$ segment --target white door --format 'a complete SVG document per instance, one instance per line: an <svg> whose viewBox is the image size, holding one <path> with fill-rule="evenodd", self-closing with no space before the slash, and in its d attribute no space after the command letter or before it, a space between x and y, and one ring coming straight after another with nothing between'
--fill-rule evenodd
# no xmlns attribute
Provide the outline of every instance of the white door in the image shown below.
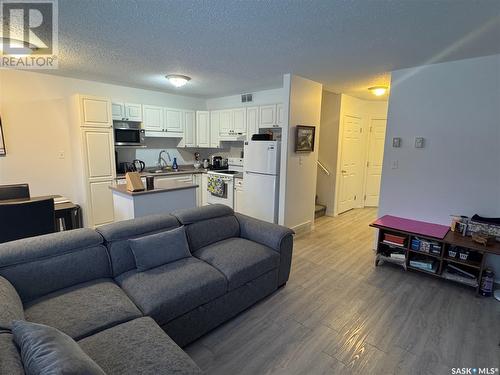
<svg viewBox="0 0 500 375"><path fill-rule="evenodd" d="M142 117L142 105L140 104L129 103L125 103L125 116L128 121L134 121L141 122L143 118Z"/></svg>
<svg viewBox="0 0 500 375"><path fill-rule="evenodd" d="M193 111L184 111L184 141L185 147L196 147L196 131L195 116L195 112Z"/></svg>
<svg viewBox="0 0 500 375"><path fill-rule="evenodd" d="M283 127L284 121L284 117L285 113L284 112L284 108L283 104L277 104L277 126L279 127Z"/></svg>
<svg viewBox="0 0 500 375"><path fill-rule="evenodd" d="M82 116L81 126L96 127L103 127L108 128L112 126L111 109L111 103L108 99L104 98L84 96L80 98L81 102L80 104Z"/></svg>
<svg viewBox="0 0 500 375"><path fill-rule="evenodd" d="M254 134L258 134L259 132L259 107L249 107L248 106L246 115L247 129L247 140L251 140L252 135Z"/></svg>
<svg viewBox="0 0 500 375"><path fill-rule="evenodd" d="M219 134L220 132L219 127L220 129L220 111L211 111L210 114L210 147L213 148L219 148L220 144Z"/></svg>
<svg viewBox="0 0 500 375"><path fill-rule="evenodd" d="M246 171L259 173L273 175L277 174L277 163L279 156L278 141L248 141L244 146L244 170Z"/></svg>
<svg viewBox="0 0 500 375"><path fill-rule="evenodd" d="M233 130L233 121L232 110L222 110L221 109L220 114L219 133L222 135L230 135Z"/></svg>
<svg viewBox="0 0 500 375"><path fill-rule="evenodd" d="M125 107L124 103L113 102L112 105L112 119L115 120L122 120L126 117L125 114Z"/></svg>
<svg viewBox="0 0 500 375"><path fill-rule="evenodd" d="M207 111L196 111L196 130L197 146L206 148L210 147L210 113Z"/></svg>
<svg viewBox="0 0 500 375"><path fill-rule="evenodd" d="M166 131L169 132L183 132L182 115L182 110L176 109L167 108L165 112L166 114Z"/></svg>
<svg viewBox="0 0 500 375"><path fill-rule="evenodd" d="M101 179L105 178L109 179L114 177L114 171L115 167L114 163L114 149L112 131L101 129L86 129L82 131L85 156L85 159L87 163L88 177L90 179Z"/></svg>
<svg viewBox="0 0 500 375"><path fill-rule="evenodd" d="M143 126L145 130L150 131L164 131L164 107L144 105L143 108Z"/></svg>
<svg viewBox="0 0 500 375"><path fill-rule="evenodd" d="M276 176L259 174L249 172L245 172L243 181L245 191L243 195L243 202L242 213L246 215L272 223L275 222L276 216Z"/></svg>
<svg viewBox="0 0 500 375"><path fill-rule="evenodd" d="M276 105L268 105L264 106L260 106L259 119L259 127L262 128L270 128L276 125Z"/></svg>
<svg viewBox="0 0 500 375"><path fill-rule="evenodd" d="M93 226L97 226L114 222L114 209L112 192L109 187L112 183L111 179L106 181L89 182L89 187L91 212L90 214Z"/></svg>
<svg viewBox="0 0 500 375"><path fill-rule="evenodd" d="M371 121L368 144L368 152L366 172L365 183L365 206L372 206L377 207L379 200L381 178L383 158L386 127L387 119L372 119Z"/></svg>
<svg viewBox="0 0 500 375"><path fill-rule="evenodd" d="M201 177L201 202L202 206L208 205L208 175L205 173L203 173Z"/></svg>
<svg viewBox="0 0 500 375"><path fill-rule="evenodd" d="M357 201L362 191L361 166L362 161L361 136L361 119L349 116L344 116L343 121L343 130L341 146L341 153L339 187L338 206L337 210L340 214L357 206Z"/></svg>
<svg viewBox="0 0 500 375"><path fill-rule="evenodd" d="M239 108L233 110L233 127L234 133L239 134L237 135L242 135L246 134L246 108Z"/></svg>

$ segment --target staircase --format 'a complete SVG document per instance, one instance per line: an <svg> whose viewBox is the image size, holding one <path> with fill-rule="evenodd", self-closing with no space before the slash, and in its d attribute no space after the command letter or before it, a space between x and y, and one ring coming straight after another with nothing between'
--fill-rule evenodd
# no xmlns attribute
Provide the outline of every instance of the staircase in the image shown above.
<svg viewBox="0 0 500 375"><path fill-rule="evenodd" d="M325 216L326 212L326 206L318 203L318 198L316 195L315 210L315 219L319 218L320 217Z"/></svg>

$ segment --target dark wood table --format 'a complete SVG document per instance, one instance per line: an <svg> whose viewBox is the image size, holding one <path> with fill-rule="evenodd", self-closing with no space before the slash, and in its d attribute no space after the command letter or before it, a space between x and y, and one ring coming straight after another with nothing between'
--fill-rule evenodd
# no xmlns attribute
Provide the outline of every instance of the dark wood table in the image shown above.
<svg viewBox="0 0 500 375"><path fill-rule="evenodd" d="M54 212L57 226L61 232L61 230L68 230L80 228L82 227L81 209L79 205L69 201L70 202L66 202L60 203L55 202L54 207ZM62 197L59 195L50 195L46 196L41 196L31 197L28 199L24 198L4 200L0 201L0 204L5 203L11 203L20 202L41 200L53 198L54 199ZM59 223L62 221L63 226Z"/></svg>

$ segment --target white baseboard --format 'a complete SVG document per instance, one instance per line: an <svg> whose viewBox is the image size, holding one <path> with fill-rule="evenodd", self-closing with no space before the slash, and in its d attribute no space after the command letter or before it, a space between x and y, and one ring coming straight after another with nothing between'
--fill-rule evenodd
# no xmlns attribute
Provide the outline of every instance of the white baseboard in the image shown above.
<svg viewBox="0 0 500 375"><path fill-rule="evenodd" d="M293 230L298 234L307 233L311 231L312 227L312 223L311 221L307 221L307 222L302 223L292 227L290 228Z"/></svg>

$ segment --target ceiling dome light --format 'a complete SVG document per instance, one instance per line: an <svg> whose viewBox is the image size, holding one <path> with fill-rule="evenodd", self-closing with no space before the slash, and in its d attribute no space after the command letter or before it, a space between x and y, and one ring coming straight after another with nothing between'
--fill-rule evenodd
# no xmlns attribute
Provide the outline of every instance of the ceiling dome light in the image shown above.
<svg viewBox="0 0 500 375"><path fill-rule="evenodd" d="M367 89L376 96L381 96L383 95L387 92L388 88L387 86L374 86Z"/></svg>
<svg viewBox="0 0 500 375"><path fill-rule="evenodd" d="M187 76L183 75L174 74L170 74L165 76L168 81L173 85L178 88L183 86L187 84L187 82L191 80L191 78Z"/></svg>

